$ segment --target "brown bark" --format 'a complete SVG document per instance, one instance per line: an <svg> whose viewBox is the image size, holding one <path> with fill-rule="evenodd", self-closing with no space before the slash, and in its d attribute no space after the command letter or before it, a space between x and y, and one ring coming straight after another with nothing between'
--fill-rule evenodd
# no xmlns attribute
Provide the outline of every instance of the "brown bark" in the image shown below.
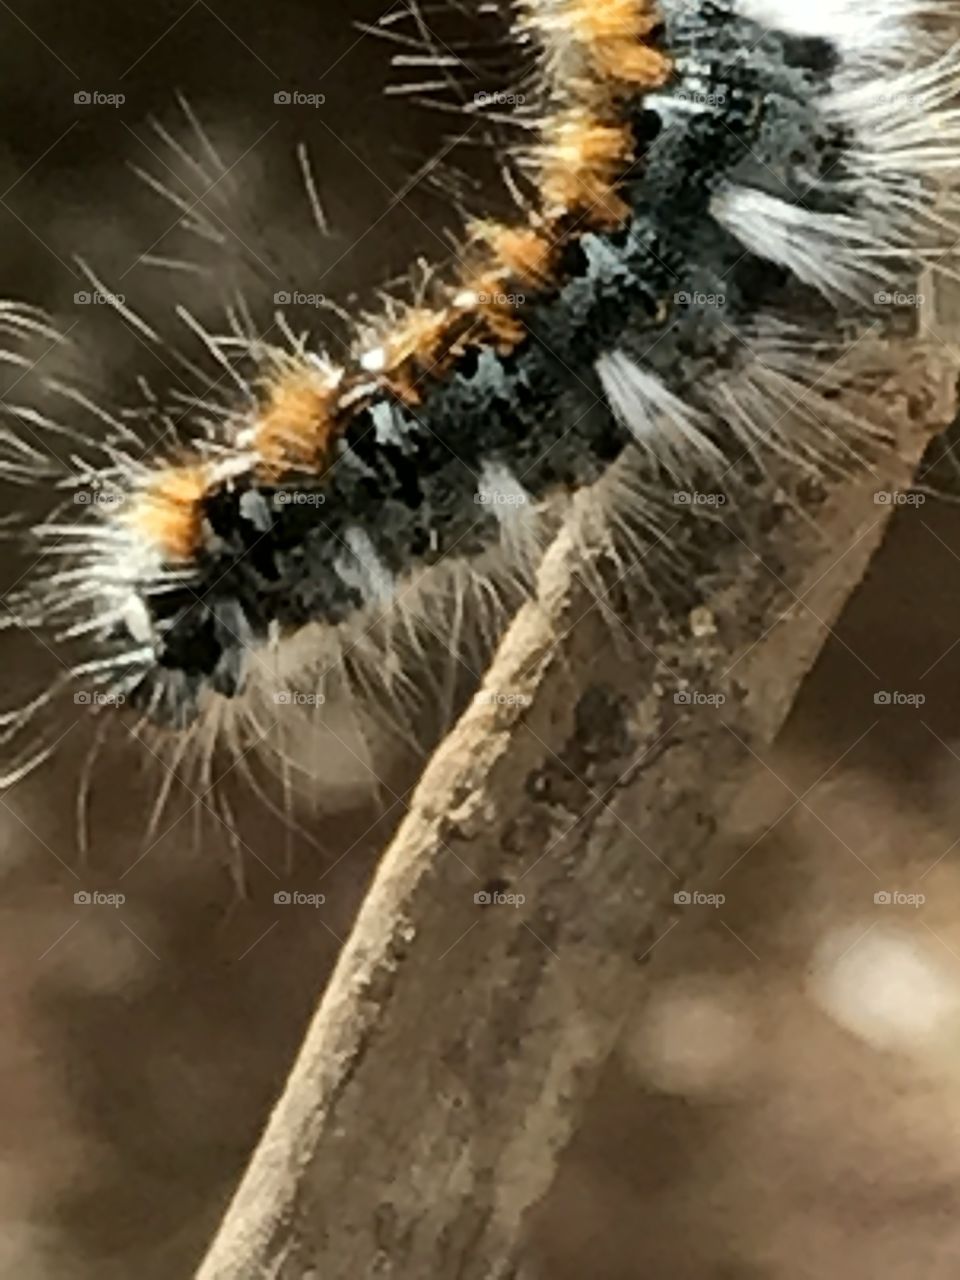
<svg viewBox="0 0 960 1280"><path fill-rule="evenodd" d="M930 435L952 416L952 367L940 342L897 352L899 370L871 399L871 416L889 426L897 443L866 471L837 480L812 496L795 488L796 505L757 493L752 545L733 539L698 587L698 609L651 606L629 619L630 647L612 643L612 619L577 572L583 561L563 534L551 549L540 572L538 599L519 613L486 677L485 690L438 750L382 863L281 1098L199 1277L203 1280L393 1277L397 1280L490 1280L521 1275L524 1214L545 1195L601 1065L610 1054L658 942L670 928L678 889L711 890L711 839L753 752L771 743L837 615L869 564L893 507L874 502L877 490L906 490ZM678 704L673 694L683 688L725 696L723 706ZM477 905L476 892L523 894L523 905Z"/></svg>

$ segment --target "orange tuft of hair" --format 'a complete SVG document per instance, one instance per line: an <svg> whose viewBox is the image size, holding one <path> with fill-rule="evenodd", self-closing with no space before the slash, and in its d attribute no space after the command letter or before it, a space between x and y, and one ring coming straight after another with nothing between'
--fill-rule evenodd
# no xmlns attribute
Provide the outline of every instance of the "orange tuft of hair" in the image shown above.
<svg viewBox="0 0 960 1280"><path fill-rule="evenodd" d="M479 273L467 281L465 290L458 294L456 300L466 314L473 314L479 324L464 335L461 346L481 344L485 338L492 340L501 354L509 354L527 338L527 328L517 312L517 303L503 292L504 281L502 272L493 271L485 273Z"/></svg>
<svg viewBox="0 0 960 1280"><path fill-rule="evenodd" d="M632 88L656 89L663 86L671 73L672 63L668 57L644 41L658 25L659 18L652 6L644 0L567 0L558 19L586 49L602 76L624 82Z"/></svg>
<svg viewBox="0 0 960 1280"><path fill-rule="evenodd" d="M332 442L338 431L336 404L340 374L306 364L297 364L283 370L268 383L266 398L253 426L253 446L259 458L261 469L273 480L291 471L314 472L322 469L328 459Z"/></svg>
<svg viewBox="0 0 960 1280"><path fill-rule="evenodd" d="M546 141L534 153L540 165L540 187L549 212L578 212L588 224L606 227L620 225L628 218L631 209L618 190L624 171L633 161L632 138L629 126L604 123L584 107L562 113L548 121Z"/></svg>
<svg viewBox="0 0 960 1280"><path fill-rule="evenodd" d="M556 245L548 236L532 226L515 226L491 220L473 222L467 231L471 239L485 244L491 252L494 270L499 268L507 279L532 287L543 287L551 277L555 255Z"/></svg>
<svg viewBox="0 0 960 1280"><path fill-rule="evenodd" d="M382 338L384 358L381 378L398 399L410 407L420 406L423 398L420 384L429 375L442 372L455 357L462 352L462 346L453 336L454 313L448 308L432 309L415 307L408 310Z"/></svg>
<svg viewBox="0 0 960 1280"><path fill-rule="evenodd" d="M202 535L202 504L209 487L209 476L206 468L200 463L172 467L157 472L155 479L138 494L126 519L137 532L159 550L166 561L185 561L191 559L200 547Z"/></svg>

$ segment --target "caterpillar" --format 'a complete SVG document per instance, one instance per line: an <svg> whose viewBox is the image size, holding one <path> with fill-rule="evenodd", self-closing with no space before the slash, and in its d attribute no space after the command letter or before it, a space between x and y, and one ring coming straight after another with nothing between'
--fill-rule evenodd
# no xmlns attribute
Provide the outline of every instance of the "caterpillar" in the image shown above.
<svg viewBox="0 0 960 1280"><path fill-rule="evenodd" d="M516 0L510 15L515 40L536 58L522 124L535 138L509 156L515 217L473 220L449 269L429 272L411 298L356 320L349 357L337 360L278 317L283 344L262 338L242 310L230 308L222 335L192 327L221 374L221 387L157 444L148 443L124 416L73 397L72 408L95 416L99 432L23 409L0 437L0 474L8 483L65 490L66 500L22 536L34 568L5 600L4 626L39 636L57 655L63 674L0 719L7 787L33 771L57 746L57 707L79 689L107 725L117 714L176 770L185 765L209 783L219 751L260 791L259 768L289 796L332 791L346 761L375 777L378 734L414 734L425 705L455 702L457 681L475 678L509 615L530 593L542 548L563 520L607 523L617 578L670 572L676 502L703 482L732 489L777 456L816 475L823 466L858 464L877 443L871 423L842 407L845 351L903 318L889 303L926 269L950 271L957 218L943 183L960 159L960 113L951 102L960 66L953 0L810 0ZM12 341L53 333L40 312L11 302L0 308L0 327ZM66 460L37 443L42 435L69 446ZM120 300L115 306L150 339L151 330Z"/></svg>

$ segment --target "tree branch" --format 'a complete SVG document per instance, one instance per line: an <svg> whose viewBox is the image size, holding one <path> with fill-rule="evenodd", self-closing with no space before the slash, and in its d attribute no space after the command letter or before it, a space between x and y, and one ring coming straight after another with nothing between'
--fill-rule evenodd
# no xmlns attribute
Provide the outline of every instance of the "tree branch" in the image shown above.
<svg viewBox="0 0 960 1280"><path fill-rule="evenodd" d="M868 408L897 440L872 468L809 492L786 473L780 479L792 502L757 494L752 545L734 537L706 578L691 587L699 608L653 606L629 623L634 639L624 654L612 642L609 611L582 581L583 553L562 533L542 564L537 599L518 614L476 700L437 752L382 863L261 1143L199 1275L200 1280L414 1278L490 1280L521 1275L523 1215L548 1191L559 1159L643 979L645 963L671 925L674 893L685 886L710 890L712 837L755 751L772 742L828 633L880 541L893 507L875 503L876 491L906 489L931 434L953 416L953 370L945 348L881 348L871 358L886 374ZM477 905L476 893L523 895L523 905ZM724 704L675 702L683 689L724 696Z"/></svg>

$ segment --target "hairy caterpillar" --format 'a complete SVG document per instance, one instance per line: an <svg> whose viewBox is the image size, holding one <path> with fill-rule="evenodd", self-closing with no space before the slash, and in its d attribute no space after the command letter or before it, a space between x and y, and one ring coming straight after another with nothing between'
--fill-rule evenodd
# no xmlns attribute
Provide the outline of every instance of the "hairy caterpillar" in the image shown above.
<svg viewBox="0 0 960 1280"><path fill-rule="evenodd" d="M175 768L190 762L204 782L220 745L250 780L255 759L290 792L328 781L338 758L363 756L380 718L416 722L418 702L436 697L438 651L475 673L507 615L528 592L542 544L561 518L608 520L619 576L667 569L672 495L696 489L701 477L729 487L770 449L815 472L835 457L855 459L870 441L870 426L838 406L844 351L892 313L881 297L904 289L952 237L954 214L937 196L936 180L958 162L960 115L950 104L959 57L948 41L957 6L912 0L820 0L801 13L779 0L568 0L524 0L514 11L516 35L537 49L538 140L521 154L517 219L469 227L455 269L425 283L417 300L358 323L352 358L338 363L289 330L284 348L265 342L236 310L225 336L199 335L224 374L223 394L196 408L185 440L149 448L123 418L110 415L100 442L74 429L66 464L46 456L23 431L3 434L5 478L78 488L97 500L66 504L31 532L42 558L30 581L7 601L9 625L42 633L66 666L62 679L4 717L1 731L12 783L50 753L58 733L42 714L72 689L146 726ZM42 316L8 305L0 323L12 335L44 330ZM801 404L810 430L787 439L780 423ZM63 427L35 416L26 426L62 434Z"/></svg>

